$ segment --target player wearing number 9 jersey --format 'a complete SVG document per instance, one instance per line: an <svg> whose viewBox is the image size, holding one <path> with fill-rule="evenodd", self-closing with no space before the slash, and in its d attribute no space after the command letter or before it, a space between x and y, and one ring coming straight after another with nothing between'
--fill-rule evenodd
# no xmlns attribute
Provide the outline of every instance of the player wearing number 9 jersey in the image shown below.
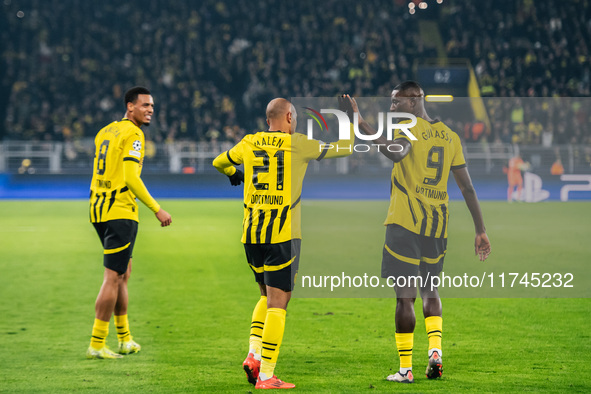
<svg viewBox="0 0 591 394"><path fill-rule="evenodd" d="M309 161L350 155L353 150L354 135L352 129L348 139L327 144L296 133L297 117L295 109L288 100L277 98L268 103L266 114L269 130L245 136L237 145L217 157L212 164L220 171L230 177L231 185L238 185L244 180L244 215L242 236L248 263L260 288L261 296L253 312L249 343L249 354L243 365L249 381L258 388L294 388L293 384L283 382L274 376L274 370L280 347L285 323L286 308L293 289L299 262L301 234L300 220L302 183ZM244 163L244 174L234 167Z"/></svg>
<svg viewBox="0 0 591 394"><path fill-rule="evenodd" d="M413 334L416 322L414 308L418 283L423 305L423 311L429 343L428 362L426 374L428 378L439 378L442 373L441 349L442 327L442 309L437 287L433 288L428 276L438 276L442 270L447 244L447 224L449 219L447 185L449 173L452 171L472 216L475 228L475 252L483 262L490 253L490 243L487 236L479 203L466 166L459 137L442 122L429 117L424 106L424 93L419 84L413 81L407 81L395 87L392 93L390 111L410 113L416 117L417 123L408 129L414 138L397 129L391 142L380 136L376 142L387 145L398 145L398 149L382 149L382 153L394 162L391 177L391 188L390 203L386 220L386 237L382 257L382 278L397 278L395 289L397 298L395 321L396 325L396 340L400 361L400 370L386 378L392 382L413 383L412 364ZM359 129L366 134L376 134L371 126L359 114ZM349 97L350 111L359 112L355 100ZM422 281L412 280L420 274Z"/></svg>
<svg viewBox="0 0 591 394"><path fill-rule="evenodd" d="M103 247L104 280L95 305L95 318L90 345L87 351L87 358L118 358L122 354L138 352L141 348L130 336L127 313L128 299L127 283L131 272L131 259L139 222L136 197L152 210L163 227L171 224L171 216L152 198L140 177L144 156L144 135L139 126L149 125L154 111L154 103L149 91L142 87L134 87L125 94L126 115L122 120L111 123L99 131L95 139L96 149L90 195L90 220L94 225ZM118 354L111 352L105 345L110 318L114 312L119 343Z"/></svg>
<svg viewBox="0 0 591 394"><path fill-rule="evenodd" d="M442 122L438 120L429 121L417 116L417 124L411 128L411 133L417 137L416 142L396 128L393 139L401 139L408 142L412 148L406 158L393 166L391 177L391 190L390 203L385 224L396 224L416 234L437 238L447 238L448 208L448 201L447 186L450 170L458 170L467 166L465 161L460 140L457 134L450 129ZM409 122L402 120L401 124Z"/></svg>

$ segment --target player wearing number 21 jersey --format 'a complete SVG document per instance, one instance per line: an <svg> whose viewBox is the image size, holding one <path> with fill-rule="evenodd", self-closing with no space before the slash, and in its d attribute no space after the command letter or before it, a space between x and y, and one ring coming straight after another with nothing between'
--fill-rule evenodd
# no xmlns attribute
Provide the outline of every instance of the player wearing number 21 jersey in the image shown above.
<svg viewBox="0 0 591 394"><path fill-rule="evenodd" d="M301 235L300 221L302 184L309 161L350 155L353 151L354 133L349 134L349 138L329 144L308 138L302 134L296 133L297 115L295 109L288 100L277 98L268 103L266 114L269 130L245 136L241 141L228 151L221 154L212 163L221 172L230 177L231 184L237 186L244 180L244 213L242 237L248 263L259 286L261 296L256 305L252 315L248 355L243 364L249 382L256 385L256 389L291 388L296 386L282 381L273 375L284 331L286 310L295 282L295 276L298 270ZM244 173L234 167L244 163Z"/></svg>
<svg viewBox="0 0 591 394"><path fill-rule="evenodd" d="M244 164L244 218L241 242L245 244L274 244L301 238L301 228L300 224L301 210L300 201L303 181L309 161L348 156L352 153L351 140L345 140L334 143L325 143L309 138L305 135L298 133L289 134L278 130L269 130L247 135L234 147L218 156L213 163L216 168L227 175L233 174L237 165Z"/></svg>

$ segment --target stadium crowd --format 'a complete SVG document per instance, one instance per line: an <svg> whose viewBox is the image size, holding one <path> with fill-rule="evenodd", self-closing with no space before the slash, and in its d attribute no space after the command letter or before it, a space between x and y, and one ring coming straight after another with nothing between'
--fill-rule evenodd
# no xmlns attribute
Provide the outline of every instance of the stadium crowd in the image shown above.
<svg viewBox="0 0 591 394"><path fill-rule="evenodd" d="M362 2L343 1L251 2L244 0L207 0L196 2L146 0L140 3L105 0L98 3L67 0L34 0L26 3L16 0L3 0L4 28L0 31L3 80L9 91L4 109L5 139L69 141L93 137L99 128L122 115L122 94L131 85L149 86L156 101L156 120L148 132L153 141L238 141L244 133L266 128L260 109L273 97L332 96L345 91L357 96L387 96L396 83L414 77L413 66L418 59L437 57L437 50L421 37L416 15L410 15L405 1L370 0ZM591 30L591 8L587 1L556 2L510 1L482 1L456 0L440 10L439 27L448 57L469 58L475 70L484 96L517 97L589 96L589 38ZM542 144L544 132L552 134L553 140L560 143L590 143L589 116L580 102L567 107L538 108L529 101L522 102L522 121L514 121L515 102L500 99L487 101L493 122L491 129L475 133L473 125L457 125L458 131L465 139ZM540 111L566 129L539 130L537 115Z"/></svg>
<svg viewBox="0 0 591 394"><path fill-rule="evenodd" d="M485 101L492 123L492 132L488 137L490 141L526 144L591 144L591 133L589 125L588 99L540 100L533 97L589 97L591 93L591 6L586 0L536 2L532 0L512 1L502 0L477 2L469 1L456 2L441 15L440 26L450 26L441 30L448 57L468 58L473 66L484 97L511 98L507 100L489 99ZM470 130L466 130L466 140L479 140L480 135L473 136Z"/></svg>

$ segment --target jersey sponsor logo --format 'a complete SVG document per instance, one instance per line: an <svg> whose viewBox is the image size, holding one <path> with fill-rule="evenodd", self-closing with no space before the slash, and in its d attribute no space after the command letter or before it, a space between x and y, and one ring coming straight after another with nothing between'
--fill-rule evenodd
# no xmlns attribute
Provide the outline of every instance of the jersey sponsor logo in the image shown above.
<svg viewBox="0 0 591 394"><path fill-rule="evenodd" d="M142 144L140 140L135 140L132 145L133 149L136 151L141 151L142 147Z"/></svg>
<svg viewBox="0 0 591 394"><path fill-rule="evenodd" d="M129 155L139 158L141 158L141 153L137 151L131 150L127 153L129 153Z"/></svg>

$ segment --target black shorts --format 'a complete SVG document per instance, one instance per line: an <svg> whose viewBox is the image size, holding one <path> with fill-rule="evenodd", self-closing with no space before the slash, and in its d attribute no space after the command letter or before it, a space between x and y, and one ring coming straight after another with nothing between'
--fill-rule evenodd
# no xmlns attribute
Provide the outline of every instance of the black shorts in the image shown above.
<svg viewBox="0 0 591 394"><path fill-rule="evenodd" d="M248 264L253 272L257 283L277 288L286 291L292 291L295 284L295 279L299 266L301 239L293 239L293 240L275 244L244 244Z"/></svg>
<svg viewBox="0 0 591 394"><path fill-rule="evenodd" d="M383 278L405 276L415 276L419 273L424 277L428 274L431 276L437 276L442 271L447 245L447 238L434 238L416 234L396 224L387 225L385 245L383 251L382 270L381 274Z"/></svg>
<svg viewBox="0 0 591 394"><path fill-rule="evenodd" d="M118 219L105 222L93 223L104 249L104 266L123 275L127 270L128 264L131 258L138 229L138 222L126 219Z"/></svg>

